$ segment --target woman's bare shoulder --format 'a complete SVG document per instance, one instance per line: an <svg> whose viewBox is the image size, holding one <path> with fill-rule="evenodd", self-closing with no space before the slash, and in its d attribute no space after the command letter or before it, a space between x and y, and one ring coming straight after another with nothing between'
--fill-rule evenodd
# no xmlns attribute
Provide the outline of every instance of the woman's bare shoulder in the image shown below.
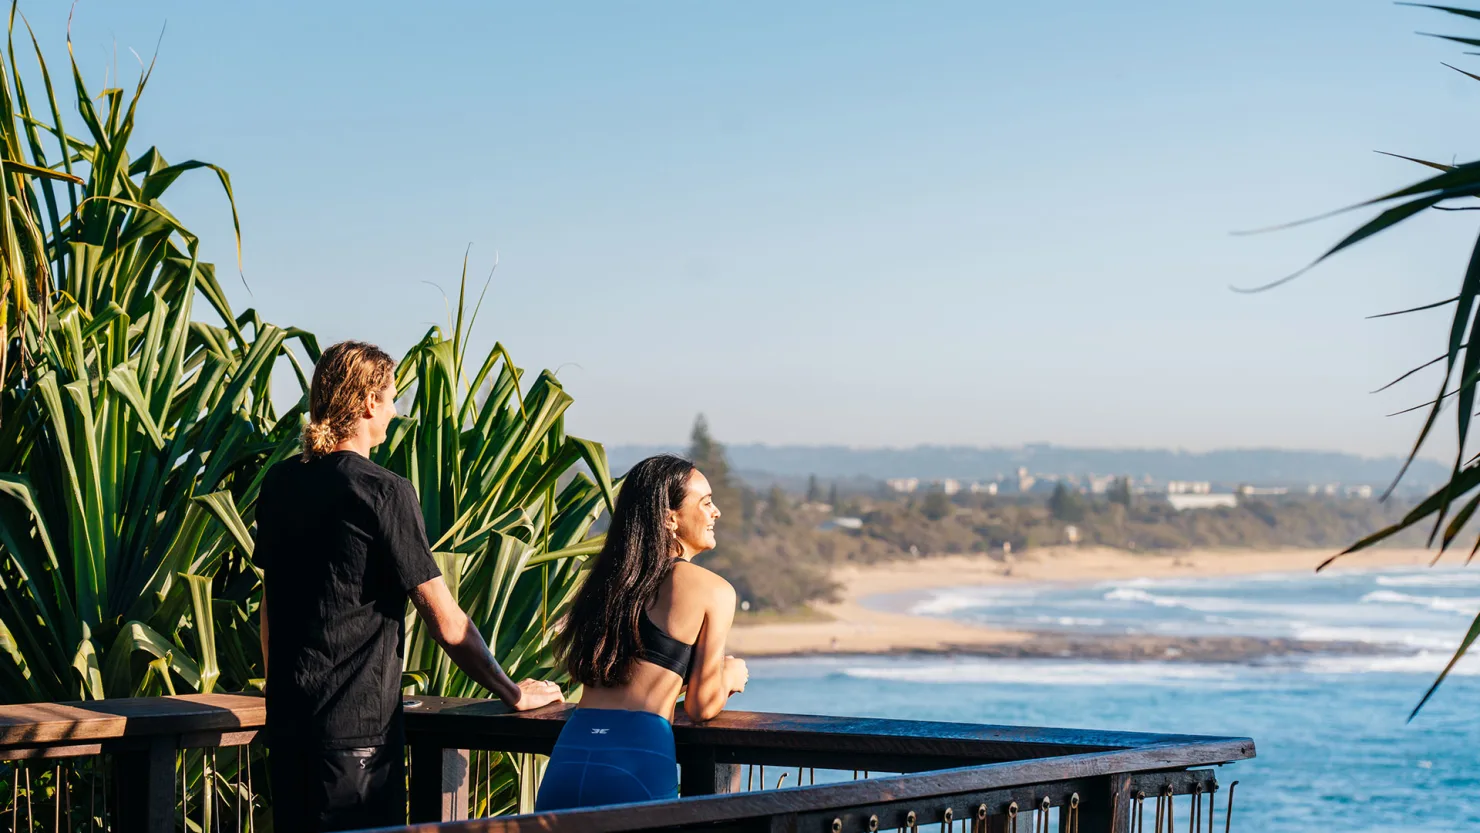
<svg viewBox="0 0 1480 833"><path fill-rule="evenodd" d="M680 560L674 566L672 579L676 589L680 588L686 592L707 596L722 601L727 598L733 603L735 592L732 585L720 575L704 567L685 560Z"/></svg>

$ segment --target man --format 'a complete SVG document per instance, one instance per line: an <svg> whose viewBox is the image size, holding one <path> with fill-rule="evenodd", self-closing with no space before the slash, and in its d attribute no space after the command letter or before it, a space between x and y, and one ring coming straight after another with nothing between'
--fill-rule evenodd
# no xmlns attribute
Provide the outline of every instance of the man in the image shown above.
<svg viewBox="0 0 1480 833"><path fill-rule="evenodd" d="M274 824L277 832L342 830L405 824L405 787L400 679L404 652L406 603L409 597L433 637L468 676L518 711L564 701L554 683L529 680L514 684L492 656L482 636L451 595L430 550L416 492L408 481L369 461L369 451L383 441L395 410L394 362L375 346L347 341L327 349L316 366L310 392L310 422L304 431L302 455L274 466L265 476L258 504L256 558L264 573L261 637L267 680L267 727Z"/></svg>

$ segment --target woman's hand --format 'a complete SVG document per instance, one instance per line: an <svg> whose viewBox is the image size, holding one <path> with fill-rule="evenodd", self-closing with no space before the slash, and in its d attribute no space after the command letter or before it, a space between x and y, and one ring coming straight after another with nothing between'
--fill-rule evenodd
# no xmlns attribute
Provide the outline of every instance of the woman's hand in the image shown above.
<svg viewBox="0 0 1480 833"><path fill-rule="evenodd" d="M727 655L724 661L724 676L729 694L743 693L748 682L749 674L746 662L742 659Z"/></svg>

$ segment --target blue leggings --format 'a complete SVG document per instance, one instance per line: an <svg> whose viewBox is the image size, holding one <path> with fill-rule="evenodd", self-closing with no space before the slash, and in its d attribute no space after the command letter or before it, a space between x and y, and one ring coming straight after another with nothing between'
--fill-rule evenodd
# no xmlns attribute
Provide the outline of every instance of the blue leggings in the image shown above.
<svg viewBox="0 0 1480 833"><path fill-rule="evenodd" d="M535 808L536 812L673 798L677 797L677 762L672 727L668 720L650 712L606 709L578 708L569 716L552 752L537 797Z"/></svg>

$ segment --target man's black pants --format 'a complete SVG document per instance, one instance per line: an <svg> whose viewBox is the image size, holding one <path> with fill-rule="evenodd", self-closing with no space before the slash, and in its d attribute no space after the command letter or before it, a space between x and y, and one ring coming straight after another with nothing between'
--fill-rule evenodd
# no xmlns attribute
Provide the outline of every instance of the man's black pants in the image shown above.
<svg viewBox="0 0 1480 833"><path fill-rule="evenodd" d="M339 750L324 750L281 741L269 743L269 767L274 833L320 833L406 824L406 801L404 751L401 745Z"/></svg>

